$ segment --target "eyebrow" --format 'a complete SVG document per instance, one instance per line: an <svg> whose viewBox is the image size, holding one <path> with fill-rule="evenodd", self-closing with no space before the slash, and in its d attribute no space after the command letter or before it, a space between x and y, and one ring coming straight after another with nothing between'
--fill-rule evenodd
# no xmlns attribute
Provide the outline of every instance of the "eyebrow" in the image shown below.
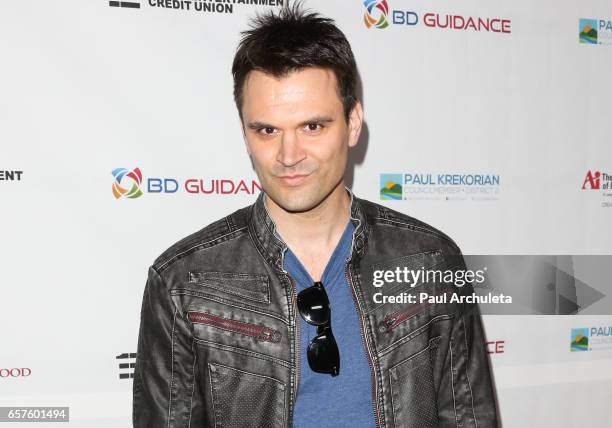
<svg viewBox="0 0 612 428"><path fill-rule="evenodd" d="M312 123L326 123L333 122L333 118L329 116L315 116L307 120L303 121L298 124L299 127ZM265 128L276 128L276 126L263 122L259 121L256 121L247 123L247 128L255 130Z"/></svg>

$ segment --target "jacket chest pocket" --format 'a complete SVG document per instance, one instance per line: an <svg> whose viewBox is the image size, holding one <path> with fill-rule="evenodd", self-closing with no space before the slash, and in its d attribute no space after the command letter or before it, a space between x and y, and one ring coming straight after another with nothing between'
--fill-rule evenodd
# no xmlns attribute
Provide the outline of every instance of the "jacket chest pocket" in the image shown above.
<svg viewBox="0 0 612 428"><path fill-rule="evenodd" d="M427 347L390 368L389 373L394 423L394 428L434 428L438 427L437 395L433 373L433 363L434 355L437 349L440 335L429 340Z"/></svg>
<svg viewBox="0 0 612 428"><path fill-rule="evenodd" d="M204 293L209 293L214 294L229 300L240 302L247 300L262 303L266 305L270 304L270 291L269 278L266 274L222 272L214 272L194 270L188 272L187 285L197 290L199 289Z"/></svg>
<svg viewBox="0 0 612 428"><path fill-rule="evenodd" d="M285 428L286 384L272 377L261 375L215 363L209 362L208 367L211 383L211 389L214 411L215 427L231 428L246 427L256 427Z"/></svg>
<svg viewBox="0 0 612 428"><path fill-rule="evenodd" d="M170 291L175 304L180 310L184 319L188 322L196 341L228 346L247 352L248 351L265 354L269 357L286 360L288 351L287 323L281 307L270 304L270 291L268 277L264 275L216 272L201 272L189 271L189 280L179 284Z"/></svg>

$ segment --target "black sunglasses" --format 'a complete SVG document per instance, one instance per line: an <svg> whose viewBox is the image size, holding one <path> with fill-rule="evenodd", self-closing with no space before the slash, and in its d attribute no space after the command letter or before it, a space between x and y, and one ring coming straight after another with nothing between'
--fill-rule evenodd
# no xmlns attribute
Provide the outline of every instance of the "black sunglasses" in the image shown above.
<svg viewBox="0 0 612 428"><path fill-rule="evenodd" d="M297 296L297 305L299 313L306 322L317 327L317 334L310 343L307 350L307 355L309 366L314 372L323 373L328 373L336 377L339 373L340 365L339 350L331 329L331 313L328 296L321 282L315 282L313 285L299 292Z"/></svg>

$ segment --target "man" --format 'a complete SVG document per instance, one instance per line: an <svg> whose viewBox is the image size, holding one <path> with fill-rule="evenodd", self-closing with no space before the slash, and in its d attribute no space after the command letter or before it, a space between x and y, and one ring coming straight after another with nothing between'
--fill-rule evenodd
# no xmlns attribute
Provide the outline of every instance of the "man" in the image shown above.
<svg viewBox="0 0 612 428"><path fill-rule="evenodd" d="M356 93L356 65L349 43L333 21L295 6L257 17L241 41L233 62L234 94L247 150L263 188L254 204L234 212L171 246L150 267L143 302L134 380L133 424L139 427L339 427L478 427L496 426L496 412L478 308L469 305L392 302L388 297L425 290L437 294L446 293L440 283L407 285L396 273L403 269L442 268L454 271L463 267L460 250L449 237L429 225L391 209L356 197L343 181L349 148L358 144L364 114ZM390 272L383 287L377 286L378 272ZM469 284L459 293L469 293Z"/></svg>

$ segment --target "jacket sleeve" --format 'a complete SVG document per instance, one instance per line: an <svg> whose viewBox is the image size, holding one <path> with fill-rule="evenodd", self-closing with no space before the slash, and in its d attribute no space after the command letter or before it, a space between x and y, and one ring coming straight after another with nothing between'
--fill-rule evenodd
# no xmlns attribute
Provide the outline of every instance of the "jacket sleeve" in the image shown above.
<svg viewBox="0 0 612 428"><path fill-rule="evenodd" d="M439 401L439 427L494 428L498 426L495 394L492 382L491 372L486 347L481 315L478 305L474 303L457 303L455 310L448 349L444 361ZM474 291L472 284L468 283L461 287L452 286L458 295L471 295ZM462 270L466 269L463 257L460 253L455 260L459 260L459 265L455 269Z"/></svg>
<svg viewBox="0 0 612 428"><path fill-rule="evenodd" d="M203 426L202 405L200 390L196 380L197 376L196 356L187 322L172 300L168 287L155 269L150 266L143 297L134 374L132 419L134 427L163 427L167 428L189 426Z"/></svg>

